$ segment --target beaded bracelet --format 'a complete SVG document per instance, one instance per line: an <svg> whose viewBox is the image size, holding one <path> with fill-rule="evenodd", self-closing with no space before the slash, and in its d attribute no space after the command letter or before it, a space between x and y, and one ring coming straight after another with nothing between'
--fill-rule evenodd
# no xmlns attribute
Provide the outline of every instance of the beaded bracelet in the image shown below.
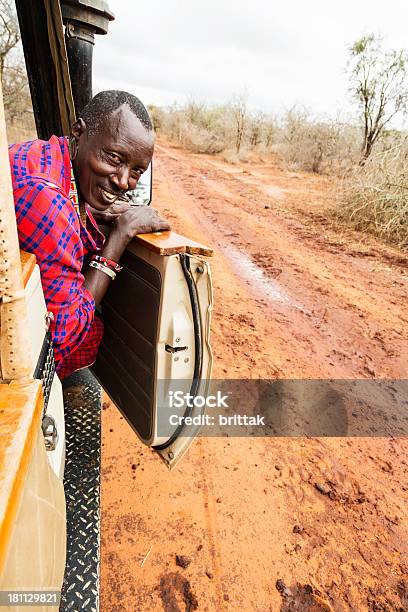
<svg viewBox="0 0 408 612"><path fill-rule="evenodd" d="M96 261L91 260L89 264L89 266L94 268L105 273L106 274L113 280L116 278L116 274L113 270L106 266Z"/></svg>
<svg viewBox="0 0 408 612"><path fill-rule="evenodd" d="M112 260L110 260L100 255L95 254L91 256L91 260L94 261L98 262L109 268L113 271L118 272L122 271L123 267L119 265L119 264Z"/></svg>

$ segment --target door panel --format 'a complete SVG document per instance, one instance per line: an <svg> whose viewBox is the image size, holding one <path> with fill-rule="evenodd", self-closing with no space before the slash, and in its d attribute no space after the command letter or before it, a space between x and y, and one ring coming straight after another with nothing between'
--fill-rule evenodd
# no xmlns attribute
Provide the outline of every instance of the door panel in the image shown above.
<svg viewBox="0 0 408 612"><path fill-rule="evenodd" d="M202 378L209 379L212 359L209 341L209 330L212 301L211 275L208 263L201 257L186 254L177 235L178 247L170 250L171 255L163 255L161 249L152 250L151 244L145 245L141 239L132 242L121 261L124 268L112 284L102 303L101 313L105 326L104 336L93 371L110 397L145 444L155 447L169 466L174 466L179 457L187 449L197 431L192 434L162 427L163 419L169 414L166 395L172 381L176 384L180 381L183 387L199 389ZM182 453L176 443L175 434L183 434ZM201 357L199 371L197 375L197 356ZM192 303L192 290L196 296ZM186 264L190 271L186 274Z"/></svg>
<svg viewBox="0 0 408 612"><path fill-rule="evenodd" d="M150 441L152 433L153 404L154 388L156 343L161 289L161 278L159 270L128 250L122 259L124 268L110 288L103 301L102 314L105 326L104 336L94 368L95 375L102 380L105 389L144 441Z"/></svg>

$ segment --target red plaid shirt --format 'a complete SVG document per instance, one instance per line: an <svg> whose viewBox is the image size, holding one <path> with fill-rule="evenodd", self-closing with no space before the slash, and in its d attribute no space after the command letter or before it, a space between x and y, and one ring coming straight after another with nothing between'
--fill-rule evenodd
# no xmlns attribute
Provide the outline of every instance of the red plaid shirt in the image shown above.
<svg viewBox="0 0 408 612"><path fill-rule="evenodd" d="M10 146L9 150L18 233L21 248L35 255L40 269L44 295L48 310L54 314L51 330L58 375L62 379L76 370L92 364L95 360L103 332L103 324L95 314L95 304L92 294L86 289L82 272L85 256L101 248L104 238L91 214L87 211L87 228L83 226L73 202L70 198L71 176L71 163L66 139L52 136L49 141L36 140Z"/></svg>

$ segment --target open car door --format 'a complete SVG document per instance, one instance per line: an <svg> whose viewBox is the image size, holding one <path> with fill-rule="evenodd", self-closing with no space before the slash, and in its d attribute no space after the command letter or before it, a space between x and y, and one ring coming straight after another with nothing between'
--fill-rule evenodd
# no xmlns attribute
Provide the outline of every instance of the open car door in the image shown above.
<svg viewBox="0 0 408 612"><path fill-rule="evenodd" d="M170 468L174 467L191 443L198 431L197 427L184 424L184 417L194 415L198 410L189 404L176 410L172 408L170 398L176 389L192 396L205 395L211 373L212 359L210 344L210 322L213 298L210 268L207 259L212 254L212 250L172 232L140 235L133 240L121 260L124 267L102 301L101 313L105 326L104 336L93 371L103 387L142 441L156 450Z"/></svg>

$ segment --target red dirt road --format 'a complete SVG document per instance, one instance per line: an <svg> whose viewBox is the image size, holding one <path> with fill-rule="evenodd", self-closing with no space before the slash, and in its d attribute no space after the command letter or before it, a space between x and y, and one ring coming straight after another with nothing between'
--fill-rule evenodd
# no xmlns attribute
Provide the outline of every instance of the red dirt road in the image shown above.
<svg viewBox="0 0 408 612"><path fill-rule="evenodd" d="M140 444L114 406L105 401L103 415L101 611L209 610L287 611L408 610L407 439L263 438L198 439L177 469L170 473L154 454ZM321 211L331 205L331 184L320 176L284 171L274 160L257 160L247 164L230 165L217 158L190 154L161 142L156 149L154 206L171 220L173 229L214 247L216 254L212 263L215 299L212 336L215 363L213 378L407 378L407 256L350 232L337 232ZM188 557L187 568L176 564L176 555Z"/></svg>

